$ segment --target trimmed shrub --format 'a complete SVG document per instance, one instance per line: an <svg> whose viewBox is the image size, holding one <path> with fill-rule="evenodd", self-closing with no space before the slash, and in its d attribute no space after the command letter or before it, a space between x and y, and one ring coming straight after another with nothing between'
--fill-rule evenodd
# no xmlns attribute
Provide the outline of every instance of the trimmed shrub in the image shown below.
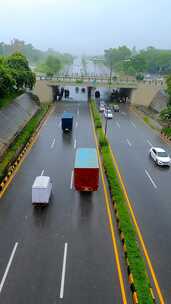
<svg viewBox="0 0 171 304"><path fill-rule="evenodd" d="M103 160L103 164L105 171L111 194L112 199L116 204L119 217L120 228L124 234L130 268L133 275L135 287L138 295L138 304L152 304L153 302L152 296L150 290L150 281L146 270L146 266L140 250L138 241L134 226L131 219L125 198L120 185L116 171L114 167L112 159L108 141L106 137L102 128L96 128L96 132L101 150ZM96 119L99 114L97 111L95 102L90 101L91 108L94 120Z"/></svg>

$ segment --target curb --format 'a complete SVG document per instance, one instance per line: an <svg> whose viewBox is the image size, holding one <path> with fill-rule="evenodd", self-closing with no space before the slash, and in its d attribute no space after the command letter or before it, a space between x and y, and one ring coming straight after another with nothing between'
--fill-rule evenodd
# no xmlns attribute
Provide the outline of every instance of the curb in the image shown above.
<svg viewBox="0 0 171 304"><path fill-rule="evenodd" d="M49 114L52 109L51 106L50 108L40 122L37 128L28 141L11 166L10 166L6 175L3 179L0 184L0 194L4 189L8 181L11 177L11 176L16 170L18 166L21 162L24 156L30 147L32 143L33 143L36 136L40 130L43 124L47 118Z"/></svg>
<svg viewBox="0 0 171 304"><path fill-rule="evenodd" d="M134 280L130 265L129 261L128 256L125 239L124 234L122 231L120 224L119 214L118 213L117 206L116 202L112 199L112 195L110 181L109 183L107 172L103 164L104 172L108 181L108 187L110 195L112 202L113 207L116 219L117 226L119 234L120 239L122 244L122 247L124 254L127 270L128 277L128 281L130 286L131 292L132 294L133 304L139 304L138 297L138 296L134 282ZM153 303L157 303L156 302L152 287L150 287L150 292L152 296L153 302Z"/></svg>

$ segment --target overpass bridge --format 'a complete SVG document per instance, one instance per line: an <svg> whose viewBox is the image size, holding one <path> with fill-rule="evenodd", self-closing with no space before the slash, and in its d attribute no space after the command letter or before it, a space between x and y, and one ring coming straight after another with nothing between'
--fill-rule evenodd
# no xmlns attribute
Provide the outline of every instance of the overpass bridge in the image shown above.
<svg viewBox="0 0 171 304"><path fill-rule="evenodd" d="M37 95L41 102L46 102L53 101L54 97L54 87L60 87L77 86L90 88L95 89L101 88L118 89L130 89L130 100L132 104L142 105L149 106L152 101L161 89L165 89L165 84L162 80L158 79L154 80L148 80L138 81L134 78L126 77L114 77L91 75L60 75L62 76L51 77L37 76L36 83L33 93Z"/></svg>

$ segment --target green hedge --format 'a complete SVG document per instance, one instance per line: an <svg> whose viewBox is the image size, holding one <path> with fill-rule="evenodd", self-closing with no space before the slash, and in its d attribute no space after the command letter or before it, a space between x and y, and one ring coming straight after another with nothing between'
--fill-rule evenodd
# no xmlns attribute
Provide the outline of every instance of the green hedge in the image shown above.
<svg viewBox="0 0 171 304"><path fill-rule="evenodd" d="M150 292L150 281L147 274L146 269L145 263L140 250L134 226L133 226L128 209L123 192L122 191L116 171L114 167L110 151L109 145L107 139L104 140L105 137L103 129L96 129L96 131L101 150L103 160L103 164L106 172L108 183L110 185L112 198L116 204L120 221L120 227L124 235L128 256L131 271L133 275L135 287L138 295L138 299L140 304L152 304L153 302L152 296ZM94 108L96 107L94 102L91 102L91 108L93 115L94 121L95 119L96 112Z"/></svg>
<svg viewBox="0 0 171 304"><path fill-rule="evenodd" d="M10 146L5 153L5 154L0 163L0 181L2 181L2 180L7 173L9 167L15 160L22 149L26 144L33 133L38 126L40 122L48 110L49 109L49 105L42 105L38 111L36 113L30 120L23 129Z"/></svg>

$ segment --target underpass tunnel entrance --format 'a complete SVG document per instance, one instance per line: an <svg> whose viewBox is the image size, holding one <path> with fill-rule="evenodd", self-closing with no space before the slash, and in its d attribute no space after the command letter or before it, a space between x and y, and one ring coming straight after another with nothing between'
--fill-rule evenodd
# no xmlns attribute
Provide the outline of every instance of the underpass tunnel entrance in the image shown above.
<svg viewBox="0 0 171 304"><path fill-rule="evenodd" d="M134 89L128 88L114 88L116 89L112 89L111 92L110 97L110 101L115 102L121 102L123 103L130 102L131 98L132 90Z"/></svg>
<svg viewBox="0 0 171 304"><path fill-rule="evenodd" d="M70 102L68 101L81 102L87 102L90 97L91 99L91 87L82 86L78 85L74 86L69 86L63 85L65 86L59 85L53 85L51 86L52 88L53 102L60 101L65 101Z"/></svg>

